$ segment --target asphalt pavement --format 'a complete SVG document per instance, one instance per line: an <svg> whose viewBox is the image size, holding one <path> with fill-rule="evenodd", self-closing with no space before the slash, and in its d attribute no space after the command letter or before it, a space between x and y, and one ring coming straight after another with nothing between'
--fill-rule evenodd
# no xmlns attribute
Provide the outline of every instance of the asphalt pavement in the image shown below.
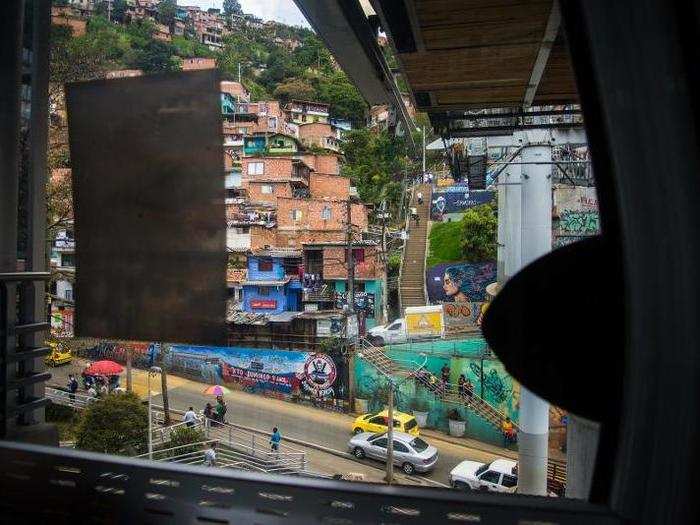
<svg viewBox="0 0 700 525"><path fill-rule="evenodd" d="M350 438L354 416L316 408L303 404L297 404L280 399L256 395L235 390L225 398L228 406L226 417L229 422L270 432L273 427L277 427L284 438L291 438L337 452L338 461L333 465L340 469L354 469L354 465L360 463L368 481L380 478L379 469L384 469L384 464L371 460L343 459L342 454L348 452L347 444ZM450 438L439 438L439 433L427 430L422 437L438 449L439 457L435 470L431 474L416 475L424 484L447 485L449 471L460 462L466 459L482 462L489 462L500 457L512 457L512 452L469 440ZM210 385L168 374L169 403L172 408L185 411L190 405L198 412L209 402L214 403L213 397L204 395L203 391ZM85 362L75 358L73 363L52 369L53 377L48 383L59 385L67 384L68 373L80 374ZM147 391L145 371L133 369L133 390L145 399ZM163 404L160 392L160 379L151 382L154 404ZM324 462L332 461L326 455L324 460L317 454L317 461ZM397 477L400 482L409 482L401 475Z"/></svg>

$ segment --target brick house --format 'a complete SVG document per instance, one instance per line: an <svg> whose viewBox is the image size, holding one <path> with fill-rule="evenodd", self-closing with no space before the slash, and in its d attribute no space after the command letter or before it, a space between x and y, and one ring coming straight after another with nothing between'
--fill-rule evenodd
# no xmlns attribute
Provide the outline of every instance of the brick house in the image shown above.
<svg viewBox="0 0 700 525"><path fill-rule="evenodd" d="M216 58L196 57L190 57L181 59L181 67L183 71L201 70L212 69L216 68ZM226 92L224 88L224 84L228 84L231 82L223 81L221 83L221 91Z"/></svg>
<svg viewBox="0 0 700 525"><path fill-rule="evenodd" d="M302 298L304 304L314 304L313 309L340 308L347 303L347 252L344 241L304 242L303 249L304 272L314 276L313 282L322 283L314 288L306 288ZM355 308L362 328L368 329L383 321L382 307L384 290L383 279L385 269L381 257L380 248L376 242L359 240L353 243L353 253L355 276Z"/></svg>

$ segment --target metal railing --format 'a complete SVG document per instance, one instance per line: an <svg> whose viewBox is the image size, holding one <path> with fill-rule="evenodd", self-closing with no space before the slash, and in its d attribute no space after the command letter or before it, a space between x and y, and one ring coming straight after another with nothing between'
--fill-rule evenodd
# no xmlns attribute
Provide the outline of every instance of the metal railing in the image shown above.
<svg viewBox="0 0 700 525"><path fill-rule="evenodd" d="M223 468L207 468L181 463L147 461L62 448L3 442L0 446L0 461L3 465L3 475L0 479L5 516L26 516L28 523L62 523L74 515L77 509L99 509L99 516L117 523L160 523L165 521L187 523L248 523L253 521L260 524L357 523L452 523L515 524L519 523L598 524L621 523L607 508L582 501L559 498L514 497L509 494L449 491L423 487L397 487L322 479L266 475L260 472Z"/></svg>
<svg viewBox="0 0 700 525"><path fill-rule="evenodd" d="M51 387L47 387L45 390L45 395L52 403L73 408L78 410L82 410L92 403L99 401L101 399L90 396L76 393L72 394L67 391Z"/></svg>
<svg viewBox="0 0 700 525"><path fill-rule="evenodd" d="M199 416L193 428L202 429L207 438L225 444L233 450L255 459L265 465L269 472L288 473L297 473L306 472L307 461L305 452L285 443L280 443L278 451L272 452L269 442L270 433L255 429L225 422L219 422ZM184 422L180 422L161 429L154 429L154 443L162 443L168 440L172 432L187 424ZM153 404L154 421L161 419L162 407ZM181 410L171 410L170 413L185 414Z"/></svg>

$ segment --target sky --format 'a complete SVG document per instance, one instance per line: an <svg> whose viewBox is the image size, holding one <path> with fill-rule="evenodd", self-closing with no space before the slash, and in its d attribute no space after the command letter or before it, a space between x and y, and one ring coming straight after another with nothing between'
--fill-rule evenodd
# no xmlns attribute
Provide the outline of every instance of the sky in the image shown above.
<svg viewBox="0 0 700 525"><path fill-rule="evenodd" d="M273 20L290 25L301 25L309 28L308 23L293 1L294 0L239 0L244 13L250 13L255 15L264 20ZM195 5L204 9L213 8L211 7L222 9L223 0L178 0L178 5Z"/></svg>

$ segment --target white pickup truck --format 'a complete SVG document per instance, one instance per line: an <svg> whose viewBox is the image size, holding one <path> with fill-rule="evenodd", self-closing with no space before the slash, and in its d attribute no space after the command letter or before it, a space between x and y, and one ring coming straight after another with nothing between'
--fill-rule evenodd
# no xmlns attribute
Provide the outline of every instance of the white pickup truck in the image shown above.
<svg viewBox="0 0 700 525"><path fill-rule="evenodd" d="M411 340L418 340L444 337L444 319L442 306L424 306L420 307L406 307L405 316L385 325L372 328L368 333L368 339L374 344L380 346L387 344L396 344L405 343Z"/></svg>

